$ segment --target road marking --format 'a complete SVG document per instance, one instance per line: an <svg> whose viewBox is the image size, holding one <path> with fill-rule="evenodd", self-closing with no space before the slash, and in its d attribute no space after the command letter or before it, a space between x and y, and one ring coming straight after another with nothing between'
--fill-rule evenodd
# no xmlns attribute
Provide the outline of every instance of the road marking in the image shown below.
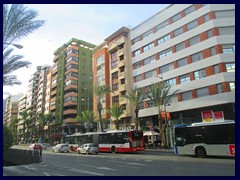
<svg viewBox="0 0 240 180"><path fill-rule="evenodd" d="M145 160L145 162L152 162L154 160Z"/></svg>
<svg viewBox="0 0 240 180"><path fill-rule="evenodd" d="M116 169L112 169L107 167L98 167L95 169L107 170L116 171Z"/></svg>
<svg viewBox="0 0 240 180"><path fill-rule="evenodd" d="M35 170L37 171L37 169L33 167L29 167L25 165L22 166L26 168L26 169Z"/></svg>
<svg viewBox="0 0 240 180"><path fill-rule="evenodd" d="M141 169L138 167L132 166L120 165L118 166L121 167L136 169Z"/></svg>
<svg viewBox="0 0 240 180"><path fill-rule="evenodd" d="M73 172L77 172L82 173L95 175L104 176L104 174L97 173L89 171L82 170L73 168L69 169L66 169Z"/></svg>
<svg viewBox="0 0 240 180"><path fill-rule="evenodd" d="M147 165L145 164L137 163L133 162L129 163L126 164L134 165L145 166Z"/></svg>
<svg viewBox="0 0 240 180"><path fill-rule="evenodd" d="M67 176L65 175L59 174L49 173L43 172L44 175L49 176Z"/></svg>

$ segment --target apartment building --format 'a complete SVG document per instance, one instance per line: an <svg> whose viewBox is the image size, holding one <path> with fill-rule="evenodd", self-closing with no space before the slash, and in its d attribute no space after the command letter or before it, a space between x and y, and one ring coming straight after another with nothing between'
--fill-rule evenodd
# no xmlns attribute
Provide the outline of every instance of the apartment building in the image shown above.
<svg viewBox="0 0 240 180"><path fill-rule="evenodd" d="M68 134L81 131L81 123L76 121L76 117L80 115L82 111L87 110L87 109L92 110L92 97L88 96L87 87L88 83L92 84L92 52L95 45L84 41L73 38L68 42L62 46L57 49L54 53L55 56L53 60L54 64L52 68L51 97L50 111L55 114L56 118L54 124L52 137L58 141L62 138L62 134Z"/></svg>
<svg viewBox="0 0 240 180"><path fill-rule="evenodd" d="M93 53L93 84L94 86L99 85L105 85L109 87L110 87L110 71L109 56L107 44L106 42L105 42L94 48ZM101 116L102 114L103 124L103 129L110 129L110 117L108 113L107 112L108 107L110 107L110 93L108 93L100 100L102 105ZM98 101L97 97L94 96L93 99L93 111L95 115L99 117L99 113L97 107Z"/></svg>
<svg viewBox="0 0 240 180"><path fill-rule="evenodd" d="M171 86L171 90L170 94L176 90L179 90L171 99L167 105L165 105L167 111L170 112L172 121L177 120L181 120L202 121L201 112L206 110L219 111L223 111L225 119L234 119L235 95L235 4L178 4L171 5L154 15L131 30L131 46L133 87L141 87L146 93L150 84L163 80L167 85ZM157 125L157 110L150 100L146 100L141 106L139 114L141 125L149 127Z"/></svg>
<svg viewBox="0 0 240 180"><path fill-rule="evenodd" d="M132 91L132 77L131 58L130 47L131 49L130 42L130 31L127 27L123 27L118 30L105 39L106 43L107 41L109 56L110 54L110 66L109 64L110 70L110 86L113 92L113 93L110 94L110 103L111 107L114 103L124 106L124 114L120 117L119 124L120 127L124 128L124 127L133 125L134 120L133 117L134 113L133 112L134 110L129 101L123 97L121 96L127 94Z"/></svg>
<svg viewBox="0 0 240 180"><path fill-rule="evenodd" d="M8 126L10 125L11 119L18 118L18 114L19 100L22 95L23 97L23 94L20 94L16 95L10 96L6 98L6 102L4 114L4 124Z"/></svg>
<svg viewBox="0 0 240 180"><path fill-rule="evenodd" d="M20 113L26 110L26 99L27 97L25 93L24 95L20 97L19 101L18 112L18 118L19 120L17 129L19 132L19 142L23 141L23 132L24 124L23 126L24 120L22 119L22 115L21 117Z"/></svg>

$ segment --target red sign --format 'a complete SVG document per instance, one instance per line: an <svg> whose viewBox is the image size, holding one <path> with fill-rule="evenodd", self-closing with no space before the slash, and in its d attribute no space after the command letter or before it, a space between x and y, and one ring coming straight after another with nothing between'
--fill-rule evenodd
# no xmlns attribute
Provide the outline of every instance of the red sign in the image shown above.
<svg viewBox="0 0 240 180"><path fill-rule="evenodd" d="M235 156L235 144L232 144L228 146L229 152L230 157L231 156Z"/></svg>
<svg viewBox="0 0 240 180"><path fill-rule="evenodd" d="M218 121L219 120L224 120L224 118L223 111L217 111L219 112L214 112L214 119Z"/></svg>
<svg viewBox="0 0 240 180"><path fill-rule="evenodd" d="M203 122L212 122L213 120L213 111L212 110L209 110L201 112L202 116L202 118Z"/></svg>

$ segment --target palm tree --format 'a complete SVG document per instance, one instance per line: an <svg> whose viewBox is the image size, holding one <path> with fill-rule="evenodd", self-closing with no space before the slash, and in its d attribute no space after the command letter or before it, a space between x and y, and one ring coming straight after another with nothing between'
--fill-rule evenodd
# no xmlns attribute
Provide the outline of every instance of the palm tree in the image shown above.
<svg viewBox="0 0 240 180"><path fill-rule="evenodd" d="M170 99L178 90L174 91L170 96L169 94L171 87L172 86L166 86L166 84L162 81L161 81L154 84L150 85L149 93L147 93L147 95L153 103L154 107L157 107L158 113L158 121L160 134L161 138L162 146L165 148L167 148L166 135L166 123L164 126L163 123L164 118L163 120L161 113L163 110L164 106L168 103Z"/></svg>
<svg viewBox="0 0 240 180"><path fill-rule="evenodd" d="M44 126L47 125L48 122L47 121L46 115L43 113L41 112L37 114L37 118L36 118L39 125L39 139L42 138L43 138L43 134Z"/></svg>
<svg viewBox="0 0 240 180"><path fill-rule="evenodd" d="M108 113L109 113L111 117L115 119L115 126L117 130L119 129L119 125L118 122L121 115L123 115L124 111L124 107L123 106L119 106L119 104L115 103L116 104L112 104L114 105L108 109Z"/></svg>
<svg viewBox="0 0 240 180"><path fill-rule="evenodd" d="M134 108L135 106L135 111L134 111L136 116L135 123L135 128L138 132L139 121L138 119L139 107L140 103L142 103L146 96L145 93L142 92L140 88L135 88L137 89L131 90L133 91L126 95L123 95L124 98L128 99L133 106Z"/></svg>
<svg viewBox="0 0 240 180"><path fill-rule="evenodd" d="M37 11L31 9L27 9L27 6L26 6L22 4L14 4L10 5L6 4L3 4L3 50L4 50L10 45L28 35L38 29L45 24L43 20L36 20L38 13Z"/></svg>
<svg viewBox="0 0 240 180"><path fill-rule="evenodd" d="M21 83L17 78L15 75L11 75L12 72L24 67L28 67L31 63L27 61L20 60L24 57L20 55L10 55L13 51L13 49L7 49L9 45L12 45L19 48L21 45L12 44L21 39L41 27L44 23L44 21L35 19L38 15L37 11L32 10L27 8L25 5L21 4L14 4L10 5L6 4L3 4L3 77L3 85L10 85L10 86L22 84Z"/></svg>
<svg viewBox="0 0 240 180"><path fill-rule="evenodd" d="M111 88L105 85L96 85L94 86L93 87L93 92L95 96L96 96L98 100L97 107L99 115L99 119L101 131L103 132L102 118L101 113L102 109L102 105L101 101L105 94L112 92L112 90L110 89Z"/></svg>
<svg viewBox="0 0 240 180"><path fill-rule="evenodd" d="M26 124L28 123L29 119L28 118L28 114L27 110L25 110L19 113L21 117L22 120L23 118L23 139L25 142L26 135L26 131L25 133L26 129Z"/></svg>
<svg viewBox="0 0 240 180"><path fill-rule="evenodd" d="M13 141L16 145L17 143L17 138L18 140L17 135L17 130L19 119L15 117L13 118L11 118L9 128L10 126L11 131L12 129Z"/></svg>
<svg viewBox="0 0 240 180"><path fill-rule="evenodd" d="M82 112L80 116L76 118L78 120L76 121L82 122L87 124L87 132L91 131L90 130L90 122L91 124L96 117L94 115L93 111L86 110Z"/></svg>
<svg viewBox="0 0 240 180"><path fill-rule="evenodd" d="M48 142L50 138L50 123L53 122L54 118L55 120L55 115L49 112L50 113L45 114L46 119L47 123L46 125L48 126Z"/></svg>
<svg viewBox="0 0 240 180"><path fill-rule="evenodd" d="M11 56L10 54L12 53L13 49L7 49L3 54L3 85L8 85L12 86L16 84L16 85L20 85L22 83L17 79L16 75L11 75L11 73L19 69L25 67L27 67L32 64L31 63L27 61L22 61L20 60L24 57L20 55L15 55Z"/></svg>

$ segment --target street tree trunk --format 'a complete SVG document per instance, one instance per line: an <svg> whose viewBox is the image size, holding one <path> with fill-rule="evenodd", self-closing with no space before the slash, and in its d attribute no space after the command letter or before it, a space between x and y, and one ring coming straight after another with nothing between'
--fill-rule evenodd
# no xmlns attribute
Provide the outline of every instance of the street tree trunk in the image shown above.
<svg viewBox="0 0 240 180"><path fill-rule="evenodd" d="M139 127L138 122L138 113L139 111L136 107L135 112L136 117L135 121L135 125L136 127L135 128L137 132L138 130L138 125Z"/></svg>
<svg viewBox="0 0 240 180"><path fill-rule="evenodd" d="M165 126L163 124L163 120L161 114L161 110L159 110L158 120L159 126L160 135L161 139L161 145L163 148L167 148L166 138L165 133Z"/></svg>

